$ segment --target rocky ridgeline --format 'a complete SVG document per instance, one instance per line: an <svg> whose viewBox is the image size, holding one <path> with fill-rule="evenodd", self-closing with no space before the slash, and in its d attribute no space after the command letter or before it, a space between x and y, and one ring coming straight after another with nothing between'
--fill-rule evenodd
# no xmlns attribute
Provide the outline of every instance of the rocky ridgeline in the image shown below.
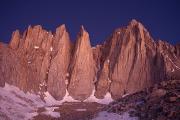
<svg viewBox="0 0 180 120"><path fill-rule="evenodd" d="M116 29L106 41L102 45L98 45L94 47L91 47L89 35L83 26L82 26L75 43L72 43L70 39L69 34L66 29L65 25L62 25L56 29L56 33L52 33L45 30L39 25L33 27L29 26L27 30L22 34L17 30L13 32L11 40L9 44L7 44L0 42L0 86L4 86L5 82L17 86L24 91L33 92L37 94L43 95L44 92L48 91L55 99L60 100L66 95L66 88L70 95L75 99L83 101L90 96L95 87L95 96L98 98L103 98L106 93L110 92L113 99L117 99L126 94L132 94L150 86L163 80L176 79L180 79L180 45L174 46L164 41L158 40L160 41L155 42L143 25L135 20L132 20L127 27Z"/></svg>
<svg viewBox="0 0 180 120"><path fill-rule="evenodd" d="M179 120L180 118L180 80L171 80L167 81L164 81L158 84L155 84L155 86L141 91L131 95L125 97L120 99L115 102L112 103L105 108L104 109L110 112L114 112L120 114L121 114L124 112L129 111L130 115L134 117L138 117L141 120Z"/></svg>

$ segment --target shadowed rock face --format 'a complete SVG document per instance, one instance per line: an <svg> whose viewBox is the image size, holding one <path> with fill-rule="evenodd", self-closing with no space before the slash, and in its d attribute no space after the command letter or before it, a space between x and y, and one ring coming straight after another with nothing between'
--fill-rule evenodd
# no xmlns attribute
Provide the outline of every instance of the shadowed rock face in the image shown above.
<svg viewBox="0 0 180 120"><path fill-rule="evenodd" d="M5 50L2 50L6 48L5 44L4 44L0 42L0 67L1 65L0 69L1 67L0 72L0 87L3 87L5 84L5 79L3 73L2 64L3 66L3 51Z"/></svg>
<svg viewBox="0 0 180 120"><path fill-rule="evenodd" d="M179 57L180 57L180 43L175 46L175 51L174 51L176 56Z"/></svg>
<svg viewBox="0 0 180 120"><path fill-rule="evenodd" d="M5 82L17 86L24 91L28 91L43 95L44 92L48 91L55 99L60 100L65 96L66 88L70 95L74 98L82 101L88 97L89 97L95 86L95 96L98 98L103 98L106 93L109 91L115 100L125 94L131 94L146 88L162 80L175 79L180 79L180 49L179 45L174 46L164 41L158 40L160 41L155 42L143 25L135 20L132 20L127 27L116 29L108 39L102 45L98 45L95 47L91 47L89 35L86 30L82 27L78 36L75 44L73 45L70 40L69 35L64 25L62 25L56 29L56 33L53 35L52 33L45 30L39 25L33 27L29 26L27 30L22 34L17 30L12 34L12 38L9 44L0 43L0 86L4 86Z"/></svg>

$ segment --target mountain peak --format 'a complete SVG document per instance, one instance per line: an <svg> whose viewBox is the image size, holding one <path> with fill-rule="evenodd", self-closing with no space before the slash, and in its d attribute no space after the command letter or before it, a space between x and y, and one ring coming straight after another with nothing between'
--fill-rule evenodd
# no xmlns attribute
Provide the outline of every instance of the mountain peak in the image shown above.
<svg viewBox="0 0 180 120"><path fill-rule="evenodd" d="M11 40L9 44L9 47L13 49L17 49L19 45L20 39L20 34L19 30L17 30L13 32Z"/></svg>
<svg viewBox="0 0 180 120"><path fill-rule="evenodd" d="M60 25L60 26L56 28L56 33L59 32L61 32L66 31L66 27L65 24L64 24Z"/></svg>
<svg viewBox="0 0 180 120"><path fill-rule="evenodd" d="M80 30L80 34L83 35L83 33L87 33L87 32L84 26L82 25L81 24Z"/></svg>
<svg viewBox="0 0 180 120"><path fill-rule="evenodd" d="M136 26L140 29L145 29L144 25L140 22L135 19L132 19L129 23L128 27L129 26L134 27ZM147 31L147 30L146 29L146 31Z"/></svg>
<svg viewBox="0 0 180 120"><path fill-rule="evenodd" d="M130 24L135 25L139 23L141 23L135 19L132 19L130 22Z"/></svg>
<svg viewBox="0 0 180 120"><path fill-rule="evenodd" d="M58 100L63 98L67 90L71 96L75 99L83 101L90 96L94 88L96 88L94 94L97 97L101 99L109 92L112 96L113 99L119 98L126 94L131 94L133 93L149 87L156 82L157 82L171 78L176 79L180 79L179 74L180 64L178 57L180 53L179 45L175 48L173 45L163 44L161 46L154 42L153 38L149 34L141 23L134 19L127 25L129 26L118 29L113 34L105 43L92 49L88 32L85 30L84 26L80 26L80 31L77 37L75 44L72 44L70 40L69 35L64 24L60 25L56 30L54 35L43 29L40 25L29 27L28 28L22 37L17 29L12 36L12 40L7 49L0 44L0 80L17 86L24 90L28 91L32 90L38 93L41 92L47 91ZM167 75L170 78L166 78ZM43 87L43 90L39 89Z"/></svg>

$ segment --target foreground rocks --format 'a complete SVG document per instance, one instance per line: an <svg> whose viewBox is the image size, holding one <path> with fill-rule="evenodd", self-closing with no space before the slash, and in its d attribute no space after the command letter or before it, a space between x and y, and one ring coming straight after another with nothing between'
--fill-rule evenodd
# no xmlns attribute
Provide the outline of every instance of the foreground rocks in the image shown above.
<svg viewBox="0 0 180 120"><path fill-rule="evenodd" d="M59 106L55 106L58 107L53 111L61 113L60 114L60 118L54 118L50 116L42 114L39 113L42 113L44 110L44 108L39 108L38 111L39 115L36 116L32 119L35 120L45 120L43 119L48 120L91 120L95 117L97 113L101 111L103 107L104 107L106 106L101 104L95 103L87 103L79 102L77 103L65 103Z"/></svg>
<svg viewBox="0 0 180 120"><path fill-rule="evenodd" d="M39 25L33 27L29 26L27 30L22 34L17 30L12 34L12 38L9 44L0 43L0 86L4 86L5 82L17 86L24 91L39 94L43 97L45 92L49 92L55 99L60 100L64 97L67 90L74 99L82 101L89 97L95 88L95 97L103 99L107 92L111 94L113 99L118 99L125 95L134 93L150 87L157 83L161 82L163 80L176 79L180 79L180 64L179 45L174 46L162 40L155 42L146 28L142 24L135 20L132 20L127 26L115 30L107 40L101 45L97 45L96 47L92 47L90 43L90 38L88 33L82 25L75 44L71 42L68 32L64 24L57 28L55 33L52 33L45 30ZM161 92L157 94L165 94ZM172 100L176 98L171 98Z"/></svg>
<svg viewBox="0 0 180 120"><path fill-rule="evenodd" d="M140 118L140 120L153 120L151 119L158 120L179 120L180 118L180 87L179 89L180 84L180 80L168 80L170 81L165 81L155 85L155 86L140 92L130 95L118 100L115 102L104 108L106 109L104 110L108 110L109 112L113 112L121 114L122 113L126 111L130 111L128 112L132 115L130 116L136 116Z"/></svg>

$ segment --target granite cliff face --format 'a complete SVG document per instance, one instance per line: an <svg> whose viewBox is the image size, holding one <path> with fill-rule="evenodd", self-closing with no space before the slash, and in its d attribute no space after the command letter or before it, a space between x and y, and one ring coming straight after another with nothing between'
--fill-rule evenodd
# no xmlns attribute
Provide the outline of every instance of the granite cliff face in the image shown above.
<svg viewBox="0 0 180 120"><path fill-rule="evenodd" d="M174 46L162 40L154 41L150 34L144 26L136 20L132 20L126 27L116 29L106 41L102 45L98 45L94 47L91 46L88 32L82 26L78 35L75 43L72 43L70 39L69 34L66 29L65 25L62 25L56 29L54 34L45 30L39 25L33 27L29 26L27 30L22 34L17 30L12 34L12 38L9 44L7 44L0 42L0 86L4 86L5 82L19 87L20 89L42 95L42 98L44 92L48 91L55 99L60 100L64 97L67 91L75 99L82 101L89 97L95 88L95 96L98 98L103 98L107 92L111 93L113 99L119 98L126 94L131 94L137 92L163 80L176 79L180 79L180 48L178 44Z"/></svg>
<svg viewBox="0 0 180 120"><path fill-rule="evenodd" d="M102 56L105 56L102 66L99 72L99 78L97 84L96 98L97 97L102 98L107 91L110 91L112 95L115 99L124 94L130 94L138 91L150 86L155 83L160 81L161 80L165 79L165 76L164 61L158 51L157 48L156 44L142 24L137 22L136 20L132 20L127 27L120 29L115 30L115 31L111 36L108 41L104 44L103 48L103 52L104 52Z"/></svg>
<svg viewBox="0 0 180 120"><path fill-rule="evenodd" d="M49 72L47 72L48 77L47 84L48 85L47 88L48 92L55 98L58 100L61 100L64 96L66 92L67 84L69 83L65 83L69 81L67 77L68 69L69 64L71 55L72 48L72 44L70 40L69 35L64 25L63 25L58 28L57 27L55 38L53 44L53 45L51 48L51 53L52 51L51 58L49 69Z"/></svg>
<svg viewBox="0 0 180 120"><path fill-rule="evenodd" d="M90 43L89 35L83 26L82 26L76 42L74 47L73 54L69 68L70 78L70 83L68 86L68 90L70 95L74 98L79 100L83 100L90 96L94 87L93 80L94 82L95 74L95 63L93 59L93 55L92 50Z"/></svg>

